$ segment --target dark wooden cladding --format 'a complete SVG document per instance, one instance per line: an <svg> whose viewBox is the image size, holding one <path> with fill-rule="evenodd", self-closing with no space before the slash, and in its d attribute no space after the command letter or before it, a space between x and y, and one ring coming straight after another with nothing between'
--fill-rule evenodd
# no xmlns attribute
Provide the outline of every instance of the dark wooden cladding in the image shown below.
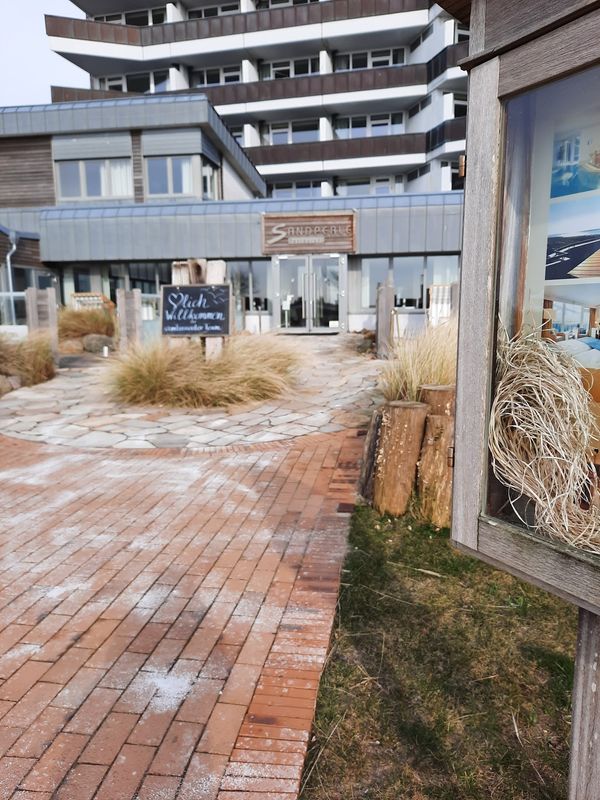
<svg viewBox="0 0 600 800"><path fill-rule="evenodd" d="M144 203L144 166L142 152L141 131L131 131L132 155L132 161L134 192L134 201L137 203Z"/></svg>
<svg viewBox="0 0 600 800"><path fill-rule="evenodd" d="M51 86L51 103L71 102L95 100L108 99L123 97L123 92L110 90L101 90L73 87Z"/></svg>
<svg viewBox="0 0 600 800"><path fill-rule="evenodd" d="M227 84L211 87L202 87L202 93L206 95L213 104L220 105L282 99L294 97L317 96L327 94L342 94L346 92L368 91L380 89L427 84L427 68L425 64L339 72L322 75L305 76L248 83Z"/></svg>
<svg viewBox="0 0 600 800"><path fill-rule="evenodd" d="M0 207L36 207L55 204L54 178L50 136L42 137L14 137L0 138L0 174L3 178L0 182Z"/></svg>
<svg viewBox="0 0 600 800"><path fill-rule="evenodd" d="M20 238L17 243L17 248L12 256L11 261L12 265L16 267L43 267L40 256L40 243L38 239ZM10 251L12 247L9 237L0 230L0 263L4 263L7 255Z"/></svg>
<svg viewBox="0 0 600 800"><path fill-rule="evenodd" d="M247 155L255 165L291 163L301 161L316 161L330 159L342 159L393 155L416 154L425 152L426 133L416 133L356 139L321 141L282 145L273 145L245 148Z"/></svg>
<svg viewBox="0 0 600 800"><path fill-rule="evenodd" d="M49 36L143 46L249 33L372 16L426 10L431 6L429 0L329 0L324 2L255 11L144 27L129 26L46 15L46 31Z"/></svg>
<svg viewBox="0 0 600 800"><path fill-rule="evenodd" d="M461 117L450 120L447 120L426 133L426 145L427 153L449 141L455 141L465 139L466 135L466 117Z"/></svg>

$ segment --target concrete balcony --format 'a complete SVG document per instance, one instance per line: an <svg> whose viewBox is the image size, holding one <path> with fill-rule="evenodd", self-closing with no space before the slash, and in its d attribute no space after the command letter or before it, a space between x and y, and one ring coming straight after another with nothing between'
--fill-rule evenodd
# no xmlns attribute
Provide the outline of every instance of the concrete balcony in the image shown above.
<svg viewBox="0 0 600 800"><path fill-rule="evenodd" d="M325 174L350 175L363 172L387 174L400 172L425 163L426 134L422 133L341 140L334 140L276 145L245 148L245 152L264 178L283 177L300 172L307 177Z"/></svg>
<svg viewBox="0 0 600 800"><path fill-rule="evenodd" d="M52 49L89 72L111 65L117 73L124 63L132 66L197 56L239 58L251 51L254 58L288 56L290 45L307 53L323 48L341 50L362 47L386 47L407 45L428 21L430 0L326 0L322 2L143 27L137 27L46 15L46 29Z"/></svg>

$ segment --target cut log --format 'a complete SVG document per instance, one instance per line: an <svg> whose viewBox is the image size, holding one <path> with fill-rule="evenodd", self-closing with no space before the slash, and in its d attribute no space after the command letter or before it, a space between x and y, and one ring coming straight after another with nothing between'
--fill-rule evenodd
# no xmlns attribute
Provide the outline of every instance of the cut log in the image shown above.
<svg viewBox="0 0 600 800"><path fill-rule="evenodd" d="M454 418L443 414L430 414L427 418L424 439L418 466L418 480L417 485L421 511L425 519L438 527L449 527L451 523L452 495L452 479L453 471L449 457L450 449L453 445L454 433Z"/></svg>
<svg viewBox="0 0 600 800"><path fill-rule="evenodd" d="M375 464L373 488L374 507L380 513L387 513L397 516L405 514L415 483L417 464L420 454L428 408L426 404L408 401L394 401L383 406L379 440Z"/></svg>
<svg viewBox="0 0 600 800"><path fill-rule="evenodd" d="M382 408L377 408L373 413L369 426L365 440L361 470L358 488L358 492L366 502L371 502L373 498L373 485L375 461L379 437L382 414Z"/></svg>
<svg viewBox="0 0 600 800"><path fill-rule="evenodd" d="M423 385L419 387L419 397L420 401L430 406L430 414L451 416L455 416L455 404L456 388L453 383L452 385Z"/></svg>

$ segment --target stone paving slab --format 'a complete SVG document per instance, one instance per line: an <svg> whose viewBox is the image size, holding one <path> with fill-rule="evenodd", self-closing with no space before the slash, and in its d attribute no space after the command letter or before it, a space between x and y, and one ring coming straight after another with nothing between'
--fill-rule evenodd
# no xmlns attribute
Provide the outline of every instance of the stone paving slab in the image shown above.
<svg viewBox="0 0 600 800"><path fill-rule="evenodd" d="M295 343L304 360L295 389L277 400L232 409L172 410L154 407L134 408L116 403L111 399L106 382L108 361L96 358L90 368L60 369L56 378L45 384L12 392L0 399L0 433L24 440L78 447L129 449L174 448L205 450L223 446L289 440L309 434L339 432L365 424L378 400L376 382L379 366L377 361L358 353L357 347L362 336L348 335L296 337Z"/></svg>

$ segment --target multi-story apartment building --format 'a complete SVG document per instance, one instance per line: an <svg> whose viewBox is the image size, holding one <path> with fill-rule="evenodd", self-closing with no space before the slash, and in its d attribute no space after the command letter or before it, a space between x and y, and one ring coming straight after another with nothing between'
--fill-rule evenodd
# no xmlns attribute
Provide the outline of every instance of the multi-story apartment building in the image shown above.
<svg viewBox="0 0 600 800"><path fill-rule="evenodd" d="M106 98L117 94L201 91L206 94L267 183L267 195L280 199L434 192L463 188L458 172L458 155L465 150L466 76L456 64L467 54L468 30L429 0L185 0L153 6L146 0L73 0L87 15L86 20L46 16L46 26L51 48L90 74L90 90L53 87L54 102Z"/></svg>

